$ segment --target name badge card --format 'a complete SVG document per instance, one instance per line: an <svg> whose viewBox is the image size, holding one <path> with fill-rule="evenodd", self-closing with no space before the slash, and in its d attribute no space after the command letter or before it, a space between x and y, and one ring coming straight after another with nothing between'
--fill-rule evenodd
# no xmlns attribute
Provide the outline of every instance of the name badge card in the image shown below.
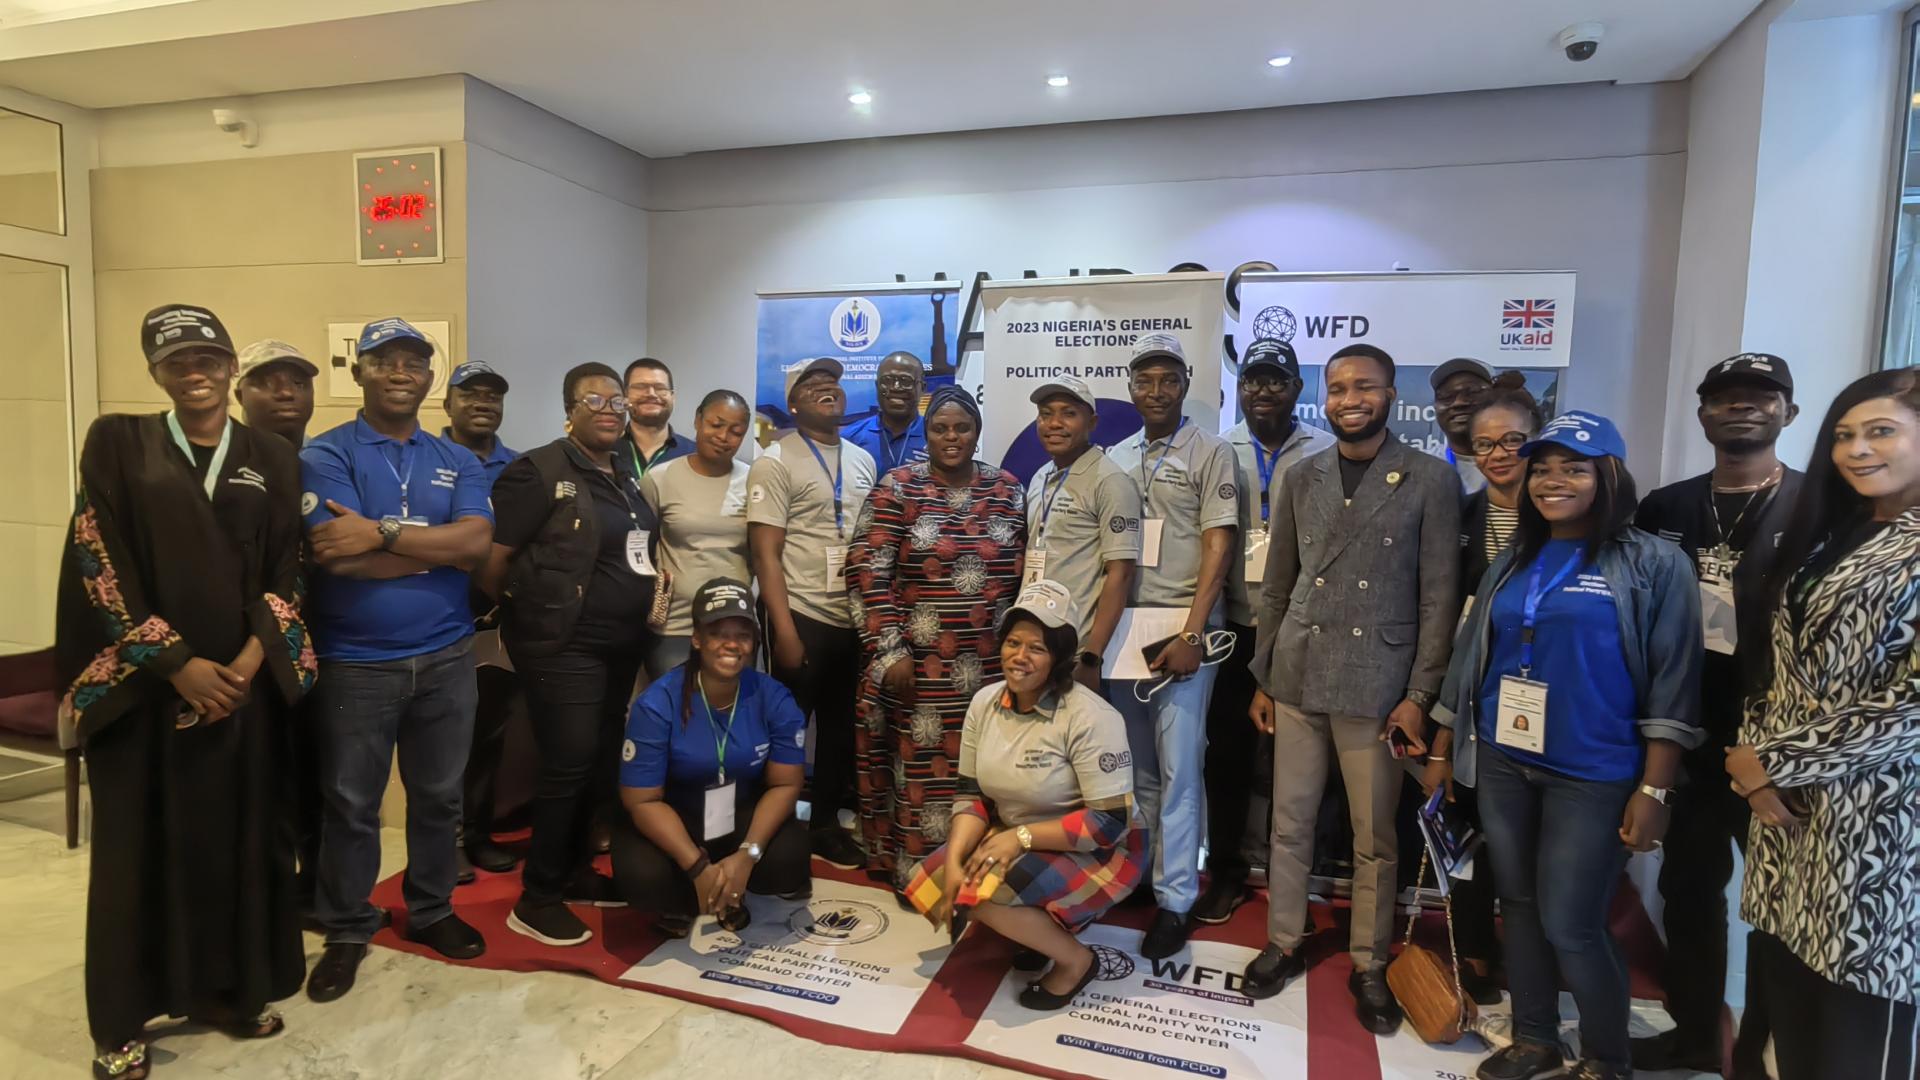
<svg viewBox="0 0 1920 1080"><path fill-rule="evenodd" d="M1026 550L1023 574L1021 584L1022 588L1044 579L1047 560L1047 550L1039 547L1031 547Z"/></svg>
<svg viewBox="0 0 1920 1080"><path fill-rule="evenodd" d="M837 594L846 591L845 573L848 550L847 546L829 546L825 550L827 586L829 592Z"/></svg>
<svg viewBox="0 0 1920 1080"><path fill-rule="evenodd" d="M1145 568L1153 568L1159 565L1161 542L1164 520L1157 518L1144 518L1142 522L1142 546L1139 566Z"/></svg>
<svg viewBox="0 0 1920 1080"><path fill-rule="evenodd" d="M711 842L731 835L736 829L736 783L728 782L709 786L704 793L703 842Z"/></svg>
<svg viewBox="0 0 1920 1080"><path fill-rule="evenodd" d="M1514 676L1503 676L1497 702L1496 741L1498 745L1539 753L1545 751L1546 711L1548 687L1546 683Z"/></svg>
<svg viewBox="0 0 1920 1080"><path fill-rule="evenodd" d="M630 570L638 576L655 576L656 572L648 553L649 531L636 529L628 532L626 539L626 556Z"/></svg>
<svg viewBox="0 0 1920 1080"><path fill-rule="evenodd" d="M1264 529L1257 529L1250 532L1245 553L1245 569L1244 580L1249 584L1258 584L1263 583L1269 548L1269 537Z"/></svg>
<svg viewBox="0 0 1920 1080"><path fill-rule="evenodd" d="M1738 635L1735 599L1732 586L1734 563L1717 552L1711 552L1699 559L1699 585L1702 608L1702 621L1704 644L1709 651L1725 655L1732 655L1737 647Z"/></svg>

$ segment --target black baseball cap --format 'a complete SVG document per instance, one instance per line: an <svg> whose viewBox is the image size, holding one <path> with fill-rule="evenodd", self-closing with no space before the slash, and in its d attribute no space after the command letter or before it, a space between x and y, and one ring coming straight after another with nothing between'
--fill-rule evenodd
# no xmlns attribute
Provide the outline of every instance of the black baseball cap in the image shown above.
<svg viewBox="0 0 1920 1080"><path fill-rule="evenodd" d="M1465 357L1458 357L1449 360L1434 369L1430 376L1430 387L1437 391L1441 385L1456 374L1470 373L1489 383L1493 382L1494 374L1487 365L1476 359Z"/></svg>
<svg viewBox="0 0 1920 1080"><path fill-rule="evenodd" d="M1301 376L1297 355L1289 343L1277 339L1267 338L1254 341L1246 350L1242 357L1239 375L1243 378L1262 367L1278 369L1295 378Z"/></svg>
<svg viewBox="0 0 1920 1080"><path fill-rule="evenodd" d="M692 601L692 620L695 626L704 627L721 620L732 618L754 619L754 611L751 591L747 585L731 578L720 577L709 580L696 591Z"/></svg>
<svg viewBox="0 0 1920 1080"><path fill-rule="evenodd" d="M184 304L166 304L152 310L144 317L142 327L142 346L149 366L154 365L183 350L196 347L213 348L232 357L237 355L230 336L221 321L207 309Z"/></svg>
<svg viewBox="0 0 1920 1080"><path fill-rule="evenodd" d="M1744 383L1762 385L1781 392L1791 401L1794 387L1790 369L1786 361L1777 355L1755 352L1746 352L1729 357L1710 368L1697 388L1697 393L1702 396L1726 385Z"/></svg>

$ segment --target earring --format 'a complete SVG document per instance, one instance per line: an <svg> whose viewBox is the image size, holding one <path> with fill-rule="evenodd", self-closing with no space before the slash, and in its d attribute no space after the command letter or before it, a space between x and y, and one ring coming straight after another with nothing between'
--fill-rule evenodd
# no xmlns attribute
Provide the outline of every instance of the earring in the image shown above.
<svg viewBox="0 0 1920 1080"><path fill-rule="evenodd" d="M564 424L563 429L566 434L570 434L572 430L573 426L571 419L568 419Z"/></svg>

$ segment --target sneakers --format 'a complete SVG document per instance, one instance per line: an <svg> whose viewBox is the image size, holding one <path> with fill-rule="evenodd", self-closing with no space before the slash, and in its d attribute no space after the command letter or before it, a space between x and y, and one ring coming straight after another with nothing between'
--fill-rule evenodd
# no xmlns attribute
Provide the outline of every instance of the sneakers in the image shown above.
<svg viewBox="0 0 1920 1080"><path fill-rule="evenodd" d="M1602 1062L1597 1059L1583 1058L1567 1073L1567 1080L1631 1080L1633 1073L1631 1067L1622 1068Z"/></svg>
<svg viewBox="0 0 1920 1080"><path fill-rule="evenodd" d="M1143 937L1140 953L1142 957L1149 959L1164 959L1178 952L1186 945L1191 933L1192 921L1187 915L1169 912L1162 909L1156 916L1153 923Z"/></svg>
<svg viewBox="0 0 1920 1080"><path fill-rule="evenodd" d="M627 902L619 893L612 879L586 868L577 874L564 892L563 899L565 903L585 904L603 908L627 906Z"/></svg>
<svg viewBox="0 0 1920 1080"><path fill-rule="evenodd" d="M1714 1046L1689 1046L1681 1042L1679 1030L1671 1030L1653 1036L1633 1039L1631 1043L1631 1056L1634 1069L1650 1071L1677 1070L1717 1074L1722 1068L1721 1052Z"/></svg>
<svg viewBox="0 0 1920 1080"><path fill-rule="evenodd" d="M1529 1080L1561 1074L1564 1069L1564 1062L1559 1048L1528 1042L1517 1042L1494 1053L1481 1063L1476 1073L1477 1080Z"/></svg>
<svg viewBox="0 0 1920 1080"><path fill-rule="evenodd" d="M658 917L656 927L668 939L686 939L690 934L695 921L693 916L681 914L663 914Z"/></svg>
<svg viewBox="0 0 1920 1080"><path fill-rule="evenodd" d="M811 829L811 845L813 855L834 866L844 869L857 869L865 865L865 855L860 846L846 830L836 827Z"/></svg>
<svg viewBox="0 0 1920 1080"><path fill-rule="evenodd" d="M1393 1034L1401 1024L1403 1017L1402 1011L1386 982L1384 968L1375 968L1364 971L1356 971L1350 976L1349 988L1356 1001L1356 1015L1364 1028L1377 1035L1385 1036Z"/></svg>
<svg viewBox="0 0 1920 1080"><path fill-rule="evenodd" d="M1248 898L1248 892L1243 881L1217 878L1212 881L1195 906L1191 914L1193 921L1207 925L1218 925L1227 923L1236 909Z"/></svg>
<svg viewBox="0 0 1920 1080"><path fill-rule="evenodd" d="M480 933L456 915L449 915L427 926L416 929L410 927L406 936L409 940L422 944L451 959L460 960L475 959L485 953L485 941Z"/></svg>
<svg viewBox="0 0 1920 1080"><path fill-rule="evenodd" d="M1268 944L1262 951L1244 970L1241 992L1252 999L1265 999L1279 994L1291 980L1303 974L1307 966L1297 950L1291 953L1284 952L1276 945Z"/></svg>
<svg viewBox="0 0 1920 1080"><path fill-rule="evenodd" d="M511 911L506 924L510 930L547 945L559 947L577 946L591 939L592 931L562 903L551 902L539 903L523 897Z"/></svg>

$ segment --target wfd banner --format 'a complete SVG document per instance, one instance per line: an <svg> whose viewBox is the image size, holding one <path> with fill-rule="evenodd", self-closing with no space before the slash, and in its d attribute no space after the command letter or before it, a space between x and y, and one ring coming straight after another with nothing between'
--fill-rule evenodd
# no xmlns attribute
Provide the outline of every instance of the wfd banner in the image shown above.
<svg viewBox="0 0 1920 1080"><path fill-rule="evenodd" d="M803 361L825 356L840 361L846 369L842 382L847 395L846 422L850 424L877 411L874 380L879 362L892 352L906 352L920 361L927 376L927 391L952 380L958 325L959 282L921 282L832 287L818 290L759 293L755 411L772 430L791 427L785 400L785 372Z"/></svg>
<svg viewBox="0 0 1920 1080"><path fill-rule="evenodd" d="M1303 367L1304 388L1296 411L1300 418L1325 427L1323 365L1340 348L1359 342L1380 347L1396 358L1398 401L1390 428L1400 440L1434 453L1444 452L1445 439L1433 421L1432 370L1455 356L1477 359L1494 371L1521 370L1529 388L1550 415L1556 412L1560 376L1570 363L1576 276L1571 272L1401 273L1250 273L1239 283L1239 325L1233 330L1235 349L1242 353L1255 340L1272 337L1291 343Z"/></svg>
<svg viewBox="0 0 1920 1080"><path fill-rule="evenodd" d="M1000 463L1026 482L1046 459L1033 428L1036 408L1027 400L1032 390L1065 374L1084 379L1097 399L1099 418L1093 441L1103 446L1115 444L1141 427L1128 390L1128 364L1135 341L1148 334L1170 334L1181 342L1189 360L1191 385L1186 404L1186 416L1206 430L1218 430L1219 416L1224 275L1215 272L1148 276L1123 275L981 283L984 335L978 382L968 388L983 394L984 427L979 453L984 460Z"/></svg>

